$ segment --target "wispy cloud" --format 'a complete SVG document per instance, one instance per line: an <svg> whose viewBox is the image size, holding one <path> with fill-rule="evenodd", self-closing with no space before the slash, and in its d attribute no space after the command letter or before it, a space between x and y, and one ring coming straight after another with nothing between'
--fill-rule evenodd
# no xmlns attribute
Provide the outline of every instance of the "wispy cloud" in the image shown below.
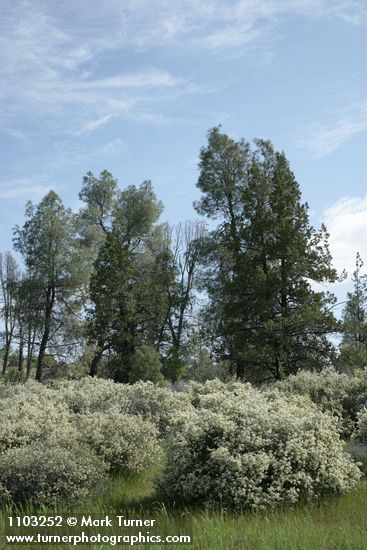
<svg viewBox="0 0 367 550"><path fill-rule="evenodd" d="M33 122L42 120L44 127L51 126L59 132L78 134L89 133L108 123L112 117L129 115L133 107L136 111L158 99L162 90L185 90L185 82L180 78L165 71L149 67L136 70L116 73L101 78L100 73L103 57L111 50L124 47L124 42L114 20L120 18L110 14L110 25L100 33L94 32L92 22L90 27L82 26L85 33L81 35L54 9L50 9L50 4L42 2L12 1L5 0L0 29L0 50L1 54L0 75L3 84L0 93L0 108L11 133L17 131L14 121L17 114ZM80 2L75 2L74 6L76 19L85 12ZM110 40L100 38L110 26L112 35ZM90 32L85 34L86 27Z"/></svg>
<svg viewBox="0 0 367 550"><path fill-rule="evenodd" d="M182 83L182 80L175 78L165 71L149 70L141 73L117 75L113 77L99 80L83 81L75 84L75 88L83 90L112 89L116 88L120 89L127 88L164 87L171 87L176 86Z"/></svg>
<svg viewBox="0 0 367 550"><path fill-rule="evenodd" d="M354 136L363 132L367 131L367 99L353 108L351 112L329 124L314 124L298 139L298 143L301 147L305 147L310 152L313 157L318 158L325 156L331 153Z"/></svg>
<svg viewBox="0 0 367 550"><path fill-rule="evenodd" d="M162 68L138 66L134 72L128 64L124 70L124 60L128 51L138 54L147 49L166 47L187 52L193 50L215 56L220 52L243 54L249 47L264 48L284 20L295 15L310 18L335 17L354 25L360 25L367 20L365 3L354 0L238 0L207 0L201 3L194 0L113 0L91 4L87 10L84 0L67 3L49 2L45 0L3 0L0 27L1 77L0 108L8 114L4 122L14 134L17 130L17 121L27 119L33 124L42 124L42 131L76 135L90 134L118 117L135 116L144 122L155 122L164 117L159 106L171 97L177 100L181 96L197 93L200 86ZM341 127L333 139L337 142L341 133L356 131L348 124ZM319 136L319 149L329 136ZM112 56L121 60L113 65L108 62Z"/></svg>
<svg viewBox="0 0 367 550"><path fill-rule="evenodd" d="M88 134L92 132L98 128L104 125L112 118L112 114L107 114L109 115L102 116L85 123L82 127L78 130L77 135L84 134Z"/></svg>
<svg viewBox="0 0 367 550"><path fill-rule="evenodd" d="M276 0L239 0L229 2L225 0L207 0L201 3L194 0L177 0L173 2L165 0L146 0L119 2L119 0L110 0L109 7L120 15L123 31L119 35L120 42L127 40L141 48L175 41L185 47L199 45L212 49L237 47L258 39L260 34L275 26L288 16L297 15L315 18L328 17L335 17L357 26L367 20L367 10L363 0Z"/></svg>
<svg viewBox="0 0 367 550"><path fill-rule="evenodd" d="M117 138L105 144L99 148L95 151L94 156L97 156L112 157L116 155L121 153L126 147L126 144L123 139Z"/></svg>
<svg viewBox="0 0 367 550"><path fill-rule="evenodd" d="M9 201L22 199L22 201L30 199L33 200L37 200L43 197L51 188L55 189L57 187L42 183L37 183L33 180L19 179L0 182L0 200Z"/></svg>

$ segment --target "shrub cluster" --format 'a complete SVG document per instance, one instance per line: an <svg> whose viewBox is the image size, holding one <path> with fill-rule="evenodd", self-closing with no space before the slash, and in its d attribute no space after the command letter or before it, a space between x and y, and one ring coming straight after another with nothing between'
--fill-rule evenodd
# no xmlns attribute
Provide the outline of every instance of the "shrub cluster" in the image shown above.
<svg viewBox="0 0 367 550"><path fill-rule="evenodd" d="M159 490L169 498L234 508L257 510L281 504L293 504L301 499L312 499L326 493L336 493L348 491L360 476L359 469L343 451L343 445L339 438L335 419L321 411L307 399L282 395L279 391L262 392L243 384L222 384L216 381L203 385L195 384L188 387L191 404L186 410L176 415L175 423L171 426L166 444L167 462L158 484Z"/></svg>
<svg viewBox="0 0 367 550"><path fill-rule="evenodd" d="M10 449L0 457L0 477L3 488L2 496L3 500L11 500L17 502L30 501L37 505L54 505L60 500L74 501L83 499L87 496L90 489L99 484L103 479L106 473L106 467L92 451L81 447L67 448L58 445L50 446L44 443L40 444L36 443Z"/></svg>
<svg viewBox="0 0 367 550"><path fill-rule="evenodd" d="M138 417L125 415L115 410L111 410L104 413L96 412L89 415L83 415L79 417L77 422L80 440L90 446L103 461L114 471L118 471L128 474L139 474L143 472L161 456L161 449L158 439L158 433L156 428L151 422Z"/></svg>
<svg viewBox="0 0 367 550"><path fill-rule="evenodd" d="M297 375L291 375L286 379L276 384L276 386L280 391L290 395L298 394L308 397L324 411L330 413L339 419L340 431L345 435L350 435L354 430L358 412L364 404L367 404L367 370L361 370L357 372L352 376L345 373L340 373L331 367L328 367L319 372L300 371Z"/></svg>
<svg viewBox="0 0 367 550"><path fill-rule="evenodd" d="M0 385L0 499L17 502L30 500L37 504L53 504L61 499L72 500L81 499L111 472L140 474L160 458L162 441L166 450L166 461L158 485L160 492L172 499L221 505L230 508L260 509L279 504L292 504L303 498L312 499L324 493L348 491L360 475L358 468L344 452L338 430L338 417L343 416L347 401L344 379L331 370L321 375L294 377L275 388L261 391L248 384L222 382L215 380L203 384L194 382L183 385L177 391L157 386L150 382L139 382L132 385L116 384L109 380L87 378L76 381L59 381L49 388L33 382L8 386ZM367 430L367 417L359 416L360 434ZM318 388L328 384L325 380L332 380L330 393ZM358 389L360 402L364 399L363 392ZM324 412L315 403L322 404Z"/></svg>
<svg viewBox="0 0 367 550"><path fill-rule="evenodd" d="M110 471L139 474L157 461L161 454L156 418L159 399L158 395L139 407L134 394L143 388L115 384L109 381L87 379L76 382L67 382L51 387L46 387L34 382L10 386L0 385L0 495L1 500L25 501L30 500L38 504L50 504L60 499L73 500L81 498ZM152 395L156 387L151 383Z"/></svg>
<svg viewBox="0 0 367 550"><path fill-rule="evenodd" d="M158 427L162 435L170 423L173 414L176 409L186 407L187 395L174 393L170 389L158 386L150 382L138 382L131 385L114 383L113 381L87 377L76 381L65 381L57 384L57 400L68 407L74 413L86 414L98 412L103 413L112 409L127 415L138 416L150 421Z"/></svg>

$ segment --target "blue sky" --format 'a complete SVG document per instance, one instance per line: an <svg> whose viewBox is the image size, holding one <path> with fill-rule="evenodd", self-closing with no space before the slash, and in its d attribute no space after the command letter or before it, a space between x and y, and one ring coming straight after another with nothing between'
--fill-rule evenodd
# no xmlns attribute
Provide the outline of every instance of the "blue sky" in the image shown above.
<svg viewBox="0 0 367 550"><path fill-rule="evenodd" d="M198 150L205 144L207 130L220 123L230 136L251 140L256 137L271 139L277 148L284 149L311 209L313 223L317 225L324 219L331 234L331 246L336 266L352 270L357 249L367 262L367 179L365 167L367 136L367 2L363 0L173 0L68 0L1 0L0 33L0 148L2 155L2 170L0 175L1 229L0 250L11 248L11 227L22 222L26 199L37 201L51 188L55 189L69 206L77 208L82 177L89 169L97 173L106 168L118 178L122 187L151 179L157 194L166 206L162 219L172 223L197 217L191 205L198 194L196 187Z"/></svg>

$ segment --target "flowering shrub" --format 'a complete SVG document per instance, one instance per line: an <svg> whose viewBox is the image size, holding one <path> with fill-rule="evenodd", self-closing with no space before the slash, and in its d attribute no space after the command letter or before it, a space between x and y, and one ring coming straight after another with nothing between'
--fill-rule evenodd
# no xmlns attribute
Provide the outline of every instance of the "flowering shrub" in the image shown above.
<svg viewBox="0 0 367 550"><path fill-rule="evenodd" d="M112 381L87 378L76 381L61 381L48 388L33 382L10 386L0 385L0 499L18 501L30 499L39 504L50 504L62 499L73 500L83 498L108 470L140 474L161 456L159 433L164 436L167 453L167 462L158 484L160 491L170 497L192 502L214 503L233 508L259 509L280 504L293 504L301 498L312 499L324 493L348 491L360 475L358 468L343 451L338 432L338 418L347 419L357 412L351 404L353 394L358 404L363 403L366 396L367 371L352 379L329 369L318 375L303 373L279 384L276 388L260 391L250 385L235 382L225 383L215 380L202 384L194 382L183 385L177 392L146 382L139 382L133 385L116 384ZM367 411L359 415L359 434L367 433Z"/></svg>
<svg viewBox="0 0 367 550"><path fill-rule="evenodd" d="M34 393L23 391L3 398L0 403L0 413L1 417L0 428L0 454L10 448L23 446L35 442L48 441L49 446L58 442L75 440L75 430L72 423L72 418L66 406L59 403L54 403L51 398L53 393L48 396L45 389L45 393L39 392Z"/></svg>
<svg viewBox="0 0 367 550"><path fill-rule="evenodd" d="M60 382L55 392L57 401L68 406L72 412L84 414L98 412L106 412L112 409L128 415L139 416L156 424L163 433L170 420L172 413L177 407L186 405L181 401L187 399L182 395L176 396L170 389L157 386L151 382L138 382L132 385L117 384L110 380L105 380L87 377L76 381Z"/></svg>
<svg viewBox="0 0 367 550"><path fill-rule="evenodd" d="M171 422L173 417L178 410L185 410L189 401L186 393L178 394L174 393L170 389L157 386L150 382L139 382L129 386L124 386L125 394L127 398L127 404L124 412L133 415L140 415L144 418L150 420L156 424L163 435L166 431L167 427Z"/></svg>
<svg viewBox="0 0 367 550"><path fill-rule="evenodd" d="M109 466L112 470L140 474L160 458L161 450L158 440L158 431L152 423L139 417L125 415L115 410L111 410L105 413L96 412L92 414L80 416L77 421L81 441L87 443Z"/></svg>
<svg viewBox="0 0 367 550"><path fill-rule="evenodd" d="M91 470L86 469L93 477L80 477L75 480L76 494L61 481L63 489L57 490L57 482L55 492L46 492L47 478L53 483L53 475L57 476L62 470L49 473L45 465L34 464L33 460L41 460L37 448L54 450L69 467L72 485L74 475L80 475L73 465L75 461L78 468L81 463L77 456L84 457L88 448L94 461L98 455L102 470L117 470L127 473L141 473L160 457L161 450L158 438L159 408L164 401L162 393L155 395L155 386L150 383L151 399L148 398L149 391L139 387L125 386L105 380L93 380L89 378L81 381L59 383L51 387L46 387L34 382L10 386L0 385L0 412L2 420L0 424L0 458L7 462L9 455L15 462L10 470L14 475L14 487L8 477L6 484L0 476L0 496L18 499L21 494L17 489L18 483L32 483L27 497L39 503L62 497L73 498L97 482L100 476L94 478ZM28 468L41 476L39 485L24 473ZM146 403L139 404L139 391L146 395ZM173 396L169 390L164 390L173 400ZM25 457L29 449L29 458ZM144 413L145 419L139 414Z"/></svg>
<svg viewBox="0 0 367 550"><path fill-rule="evenodd" d="M11 499L16 502L32 501L35 505L51 505L61 500L75 501L85 498L92 487L103 480L106 470L105 465L90 449L86 451L80 447L76 449L68 449L58 446L32 444L21 447L10 449L0 456L0 476L2 487L0 494L3 500Z"/></svg>
<svg viewBox="0 0 367 550"><path fill-rule="evenodd" d="M108 380L86 377L76 381L62 381L54 386L55 399L59 402L66 404L72 412L84 414L92 412L104 412L117 405L124 408L123 397L123 393L119 389L124 386L119 384L115 384L112 380Z"/></svg>
<svg viewBox="0 0 367 550"><path fill-rule="evenodd" d="M277 383L276 387L281 391L292 395L297 394L307 396L323 410L329 412L335 416L340 420L340 429L345 435L349 435L353 431L358 411L366 400L366 393L367 371L361 371L353 377L344 373L339 373L330 367L324 369L319 373L304 371L299 372L297 375L292 375L283 381Z"/></svg>
<svg viewBox="0 0 367 550"><path fill-rule="evenodd" d="M261 392L247 385L233 383L227 385L214 381L201 386L200 384L190 385L187 391L191 396L191 405L176 414L166 442L167 462L158 484L159 490L168 497L185 501L220 505L230 508L242 508L257 510L281 504L293 504L301 498L312 499L322 494L348 491L360 476L359 469L343 451L343 447L338 435L335 419L324 413L303 397L284 396L278 391Z"/></svg>

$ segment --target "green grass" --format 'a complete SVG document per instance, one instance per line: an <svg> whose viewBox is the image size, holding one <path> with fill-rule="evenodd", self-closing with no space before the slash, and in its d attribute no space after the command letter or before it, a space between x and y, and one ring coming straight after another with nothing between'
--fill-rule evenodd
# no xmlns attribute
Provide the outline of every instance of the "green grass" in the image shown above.
<svg viewBox="0 0 367 550"><path fill-rule="evenodd" d="M367 481L363 480L354 491L341 497L328 498L314 504L300 505L292 509L281 510L260 514L234 514L195 509L190 510L172 506L168 508L155 499L153 481L158 467L140 479L125 479L118 477L81 506L58 511L70 514L90 514L97 519L107 513L111 515L118 514L138 518L146 517L156 520L160 531L172 534L193 534L193 544L184 547L199 550L276 550L367 549L367 516L366 512L367 494ZM90 545L88 549L113 548L112 546ZM139 546L146 549L164 547L156 545ZM25 549L25 545L11 545L12 549ZM56 511L49 509L42 512L53 516ZM23 514L32 512L31 509L17 510ZM1 528L4 529L4 517L1 518ZM73 548L66 545L57 548ZM46 545L39 548L52 548ZM95 528L96 533L102 529Z"/></svg>

